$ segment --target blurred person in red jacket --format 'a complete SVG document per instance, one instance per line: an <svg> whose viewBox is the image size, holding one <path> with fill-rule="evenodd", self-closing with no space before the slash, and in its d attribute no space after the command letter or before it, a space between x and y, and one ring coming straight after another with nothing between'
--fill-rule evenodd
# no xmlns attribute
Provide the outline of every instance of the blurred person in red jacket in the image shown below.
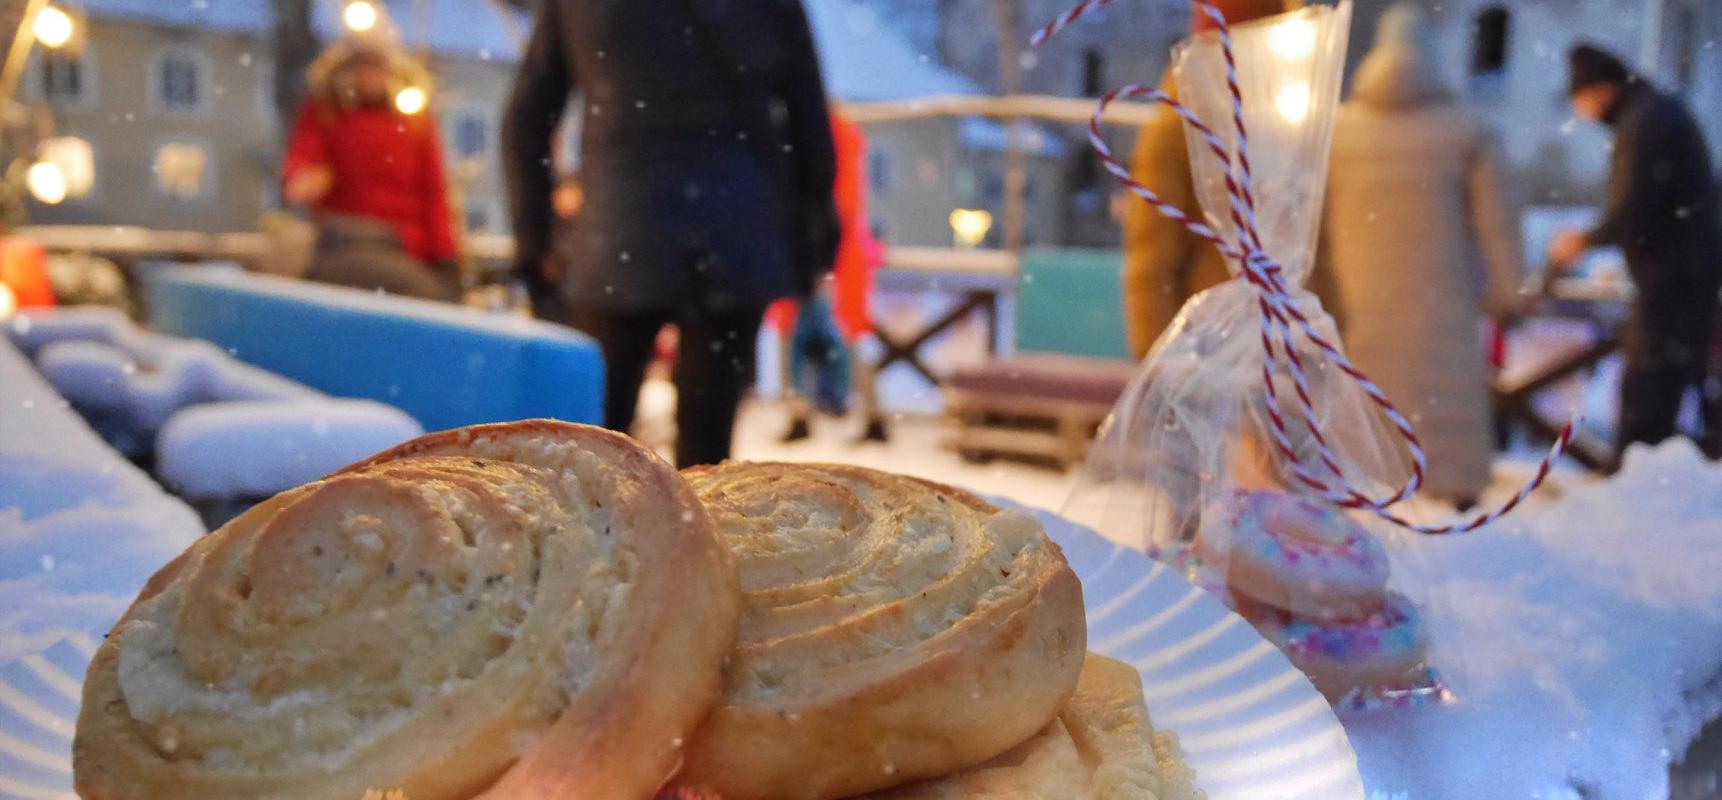
<svg viewBox="0 0 1722 800"><path fill-rule="evenodd" d="M873 364L860 350L873 331L871 304L874 270L883 259L883 245L874 237L866 207L868 181L866 164L867 140L862 127L833 108L830 118L836 161L833 197L840 225L840 237L831 275L824 288L830 298L827 307L837 330L847 344L855 391L859 396L866 425L862 441L886 441L887 435L883 413L878 402ZM780 300L767 310L767 322L780 334L784 393L790 409L790 425L781 438L787 443L810 437L813 404L794 384L798 365L793 363L792 339L796 336L800 305L794 300Z"/></svg>
<svg viewBox="0 0 1722 800"><path fill-rule="evenodd" d="M317 251L307 279L434 299L455 299L458 294L457 245L451 223L441 145L435 119L426 106L429 76L394 44L375 37L350 37L329 48L309 69L310 94L299 111L283 164L284 198L289 205L308 205L319 230Z"/></svg>

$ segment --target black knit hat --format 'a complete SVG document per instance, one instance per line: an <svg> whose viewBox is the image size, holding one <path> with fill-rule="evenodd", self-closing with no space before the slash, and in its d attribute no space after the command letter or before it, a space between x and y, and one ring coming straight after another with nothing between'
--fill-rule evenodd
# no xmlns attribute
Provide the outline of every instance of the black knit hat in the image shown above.
<svg viewBox="0 0 1722 800"><path fill-rule="evenodd" d="M1633 74L1623 62L1609 52L1589 44L1579 44L1571 49L1569 56L1569 93L1576 93L1581 89L1602 84L1624 85L1634 80Z"/></svg>

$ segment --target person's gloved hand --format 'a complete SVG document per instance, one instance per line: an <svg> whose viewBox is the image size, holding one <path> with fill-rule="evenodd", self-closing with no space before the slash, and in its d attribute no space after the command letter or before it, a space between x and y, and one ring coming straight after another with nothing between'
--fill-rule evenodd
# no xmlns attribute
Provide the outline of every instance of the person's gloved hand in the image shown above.
<svg viewBox="0 0 1722 800"><path fill-rule="evenodd" d="M328 194L333 184L333 173L327 166L313 165L298 169L286 183L283 190L283 199L290 205L315 203Z"/></svg>
<svg viewBox="0 0 1722 800"><path fill-rule="evenodd" d="M1575 230L1565 230L1556 235L1548 247L1547 258L1552 266L1564 272L1574 267L1590 246L1588 239L1583 231Z"/></svg>

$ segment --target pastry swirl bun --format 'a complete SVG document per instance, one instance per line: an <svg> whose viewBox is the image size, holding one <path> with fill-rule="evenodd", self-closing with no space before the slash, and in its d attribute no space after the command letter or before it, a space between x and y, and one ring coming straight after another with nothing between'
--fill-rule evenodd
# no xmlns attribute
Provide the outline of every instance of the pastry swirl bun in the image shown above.
<svg viewBox="0 0 1722 800"><path fill-rule="evenodd" d="M1089 653L1076 690L1055 720L1037 735L980 766L939 779L890 790L858 800L1205 800L1206 794L1194 786L1194 775L1184 762L1175 734L1154 731L1145 705L1140 673L1128 664Z"/></svg>
<svg viewBox="0 0 1722 800"><path fill-rule="evenodd" d="M76 788L86 800L204 798L359 799L368 789L401 790L412 800L462 800L475 797L628 800L650 796L677 768L682 743L720 694L722 663L733 641L737 611L736 575L705 511L673 469L629 439L597 429L545 420L458 429L422 437L263 503L205 538L157 574L100 649L89 671L74 749Z"/></svg>
<svg viewBox="0 0 1722 800"><path fill-rule="evenodd" d="M813 800L841 797L953 772L987 760L1029 738L1051 721L1076 684L1085 654L1085 621L1080 585L1058 549L1030 516L995 508L970 494L927 482L855 467L734 463L685 472L736 557L742 585L742 630L727 673L726 696L694 738L679 783L712 789L728 800Z"/></svg>

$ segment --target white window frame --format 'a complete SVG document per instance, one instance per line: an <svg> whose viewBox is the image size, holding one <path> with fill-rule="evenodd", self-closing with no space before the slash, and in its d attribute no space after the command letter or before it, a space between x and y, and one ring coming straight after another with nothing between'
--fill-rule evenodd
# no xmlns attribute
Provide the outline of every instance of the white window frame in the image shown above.
<svg viewBox="0 0 1722 800"><path fill-rule="evenodd" d="M216 65L213 58L203 49L192 44L177 43L160 46L153 51L148 61L147 90L152 110L159 114L202 118L210 116L215 104ZM177 57L190 61L196 70L197 86L196 104L189 108L169 106L165 100L162 82L162 70L166 60Z"/></svg>
<svg viewBox="0 0 1722 800"><path fill-rule="evenodd" d="M154 195L167 201L186 205L197 204L207 204L219 194L219 158L217 150L209 139L194 135L170 135L157 138L153 141L149 151L150 186ZM156 163L160 150L167 145L186 145L195 146L203 150L206 158L202 183L199 194L193 197L187 197L165 191L159 183L159 177L156 173Z"/></svg>

